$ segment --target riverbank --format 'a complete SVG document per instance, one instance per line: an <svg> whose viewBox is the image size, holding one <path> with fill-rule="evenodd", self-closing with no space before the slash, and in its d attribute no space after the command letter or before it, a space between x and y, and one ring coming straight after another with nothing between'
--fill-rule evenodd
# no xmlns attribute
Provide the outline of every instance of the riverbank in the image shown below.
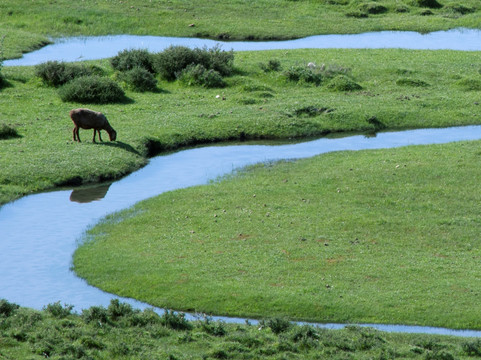
<svg viewBox="0 0 481 360"><path fill-rule="evenodd" d="M52 37L125 34L200 37L224 40L269 40L290 39L321 34L342 34L386 30L406 30L424 33L461 27L470 28L479 28L481 11L476 0L463 1L463 5L452 2L423 1L401 2L393 0L386 0L380 5L359 0L349 1L311 1L263 0L252 2L212 1L204 0L196 1L194 5L177 0L166 3L137 0L118 2L89 2L73 3L67 0L50 1L40 0L25 5L14 0L3 0L0 15L2 30L0 36L6 35L4 56L8 58L17 57L33 48L38 48Z"/></svg>
<svg viewBox="0 0 481 360"><path fill-rule="evenodd" d="M235 53L235 74L225 79L227 86L221 89L208 89L175 82L159 81L158 92L137 93L126 89L128 101L122 104L88 105L61 101L55 88L47 87L35 76L33 67L8 67L1 69L9 84L1 90L0 104L3 110L0 121L14 128L18 136L0 140L2 163L0 203L4 203L32 192L68 185L77 185L114 179L143 166L151 155L188 146L224 141L256 139L287 139L320 136L328 133L385 129L419 128L479 124L479 90L481 86L477 54L473 52L447 51L418 51L386 49L382 50L284 50ZM92 145L89 131L81 131L82 144L73 143L71 133L73 126L68 116L69 109L86 105L105 113L118 133L118 141ZM307 73L309 61L330 74L319 85L292 76L302 70ZM115 79L115 73L107 60L90 62ZM269 64L276 64L276 70L269 70Z"/></svg>

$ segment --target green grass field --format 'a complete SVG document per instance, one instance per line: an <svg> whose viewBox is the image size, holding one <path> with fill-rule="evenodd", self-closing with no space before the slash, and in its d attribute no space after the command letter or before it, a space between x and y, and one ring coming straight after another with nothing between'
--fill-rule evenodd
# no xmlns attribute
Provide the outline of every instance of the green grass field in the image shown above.
<svg viewBox="0 0 481 360"><path fill-rule="evenodd" d="M6 67L2 69L8 85L0 90L0 123L15 129L19 136L0 139L2 170L0 174L0 204L29 193L64 185L74 185L117 178L138 168L146 163L148 154L196 144L230 140L253 139L296 138L318 136L331 132L360 131L371 131L376 127L369 119L375 119L388 129L437 127L480 123L479 108L479 90L481 86L480 65L477 52L385 50L290 50L286 51L240 52L235 54L235 75L225 78L228 86L222 89L208 89L196 86L185 86L178 82L159 81L158 92L139 93L126 90L128 101L120 104L99 105L62 102L56 89L43 84L32 67ZM86 106L104 112L118 133L118 141L92 145L92 131L80 130L80 136L85 141L80 144L72 142L72 123L68 115L69 109ZM286 74L292 67L306 69L307 62L313 62L328 69L343 69L362 90L340 91L331 88L332 80L325 78L320 86L305 82L288 81ZM107 60L94 62L112 79L118 77ZM261 70L272 60L279 61L281 70L266 72Z"/></svg>
<svg viewBox="0 0 481 360"><path fill-rule="evenodd" d="M283 316L293 319L325 322L414 324L458 328L481 328L479 308L475 305L480 293L478 261L481 254L478 235L481 231L479 185L480 141L384 150L331 153L306 160L256 166L234 177L211 184L167 193L109 217L87 233L88 242L80 246L74 257L75 271L93 285L110 292L142 300L159 307L244 317Z"/></svg>
<svg viewBox="0 0 481 360"><path fill-rule="evenodd" d="M288 39L321 34L344 33L355 33L384 30L406 30L426 32L459 27L479 28L481 9L477 0L462 1L442 0L440 8L437 1L405 0L384 0L378 3L360 0L297 0L220 1L204 0L189 2L180 0L147 2L142 0L115 1L111 0L73 2L68 0L37 0L33 1L3 0L0 6L0 36L5 35L6 57L15 57L48 41L49 37L122 34L204 37L223 39Z"/></svg>

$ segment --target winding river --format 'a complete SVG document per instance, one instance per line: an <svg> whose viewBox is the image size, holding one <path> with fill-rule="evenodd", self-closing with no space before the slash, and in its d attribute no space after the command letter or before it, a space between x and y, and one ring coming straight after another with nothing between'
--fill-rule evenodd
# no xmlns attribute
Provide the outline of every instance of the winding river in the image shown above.
<svg viewBox="0 0 481 360"><path fill-rule="evenodd" d="M305 158L332 151L375 149L481 139L481 125L441 129L427 129L379 133L373 137L359 135L334 138L326 138L294 144L264 145L223 145L195 148L153 158L146 167L116 182L87 188L61 190L30 195L0 207L0 297L23 306L40 309L47 304L57 302L74 305L76 311L95 305L107 306L112 298L117 297L90 286L71 271L71 258L79 240L87 229L108 214L131 206L137 202L164 192L205 183L247 165L261 162ZM464 336L481 337L481 331L462 330L396 325L379 325L365 324L385 331L416 332ZM150 306L131 299L120 299L142 309ZM244 322L245 319L214 317L228 322ZM343 324L323 324L328 328L341 328ZM481 45L481 32L475 30L478 38L477 43ZM200 45L193 39L189 39L189 44ZM455 37L454 42L457 47L461 41Z"/></svg>

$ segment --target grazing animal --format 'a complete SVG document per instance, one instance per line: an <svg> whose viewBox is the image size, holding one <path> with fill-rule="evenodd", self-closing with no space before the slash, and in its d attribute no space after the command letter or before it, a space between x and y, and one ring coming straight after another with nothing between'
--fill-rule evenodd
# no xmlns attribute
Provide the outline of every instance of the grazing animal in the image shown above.
<svg viewBox="0 0 481 360"><path fill-rule="evenodd" d="M79 135L79 128L86 129L94 129L93 138L93 142L95 143L96 134L98 131L99 140L102 141L100 131L105 130L109 135L110 141L115 141L117 133L111 126L108 121L106 117L101 112L97 112L89 109L80 108L71 110L69 114L74 124L73 135L73 141L77 141L81 142Z"/></svg>

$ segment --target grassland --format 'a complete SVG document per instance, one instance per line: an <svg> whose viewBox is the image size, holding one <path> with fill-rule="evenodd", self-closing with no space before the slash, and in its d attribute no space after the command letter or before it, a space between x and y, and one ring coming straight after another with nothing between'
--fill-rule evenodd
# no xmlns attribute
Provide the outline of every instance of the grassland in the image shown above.
<svg viewBox="0 0 481 360"><path fill-rule="evenodd" d="M258 318L267 315L322 322L415 324L459 328L481 328L479 307L473 306L480 295L478 262L480 257L479 234L481 230L479 186L480 141L431 146L408 147L390 150L331 153L306 160L256 166L231 178L208 185L166 193L110 217L88 232L88 241L77 250L74 257L75 271L93 285L113 293L142 300L156 306L183 310Z"/></svg>
<svg viewBox="0 0 481 360"><path fill-rule="evenodd" d="M200 317L197 321L186 321L182 315L169 312L160 316L149 309L141 312L131 309L129 305L113 301L107 308L93 307L78 314L72 313L71 307L57 303L47 305L42 312L18 307L5 301L0 301L0 357L5 360L16 359L170 359L275 359L387 359L398 358L421 359L470 359L481 354L481 344L480 340L440 336L394 334L384 333L371 329L352 326L342 330L328 330L305 326L294 326L281 319L267 319L258 325L242 324L227 324Z"/></svg>
<svg viewBox="0 0 481 360"><path fill-rule="evenodd" d="M425 32L460 27L479 28L481 9L477 0L458 1L454 0L431 1L409 0L386 0L375 2L360 0L347 1L343 0L297 0L220 1L200 0L189 2L178 0L169 1L111 0L73 2L68 0L41 0L29 1L27 7L25 1L3 0L0 6L0 36L7 35L5 43L7 57L17 57L23 52L42 45L51 37L120 34L157 35L170 36L205 37L224 39L287 39L327 33L354 33L384 30L407 30Z"/></svg>
<svg viewBox="0 0 481 360"><path fill-rule="evenodd" d="M0 139L2 170L0 177L0 204L29 193L62 185L74 185L116 178L142 166L152 154L194 144L230 140L277 138L297 138L322 135L331 132L354 131L373 131L377 125L372 119L389 129L415 128L473 124L479 124L479 91L481 87L480 62L475 52L383 50L290 50L286 51L249 52L235 53L235 74L225 79L227 86L222 89L210 89L159 80L157 92L136 93L126 89L127 101L119 104L96 105L62 102L55 88L44 85L32 67L6 67L2 69L8 85L0 90L0 123L15 129L19 136ZM82 144L72 142L72 123L68 116L69 109L85 106L104 112L118 133L118 141L92 145L90 132L81 131ZM306 68L309 61L328 68L341 69L363 89L351 91L335 91L327 77L319 86L303 81L288 81L286 74L292 68ZM94 63L113 79L118 77L106 59ZM270 60L279 61L279 71L263 71Z"/></svg>

